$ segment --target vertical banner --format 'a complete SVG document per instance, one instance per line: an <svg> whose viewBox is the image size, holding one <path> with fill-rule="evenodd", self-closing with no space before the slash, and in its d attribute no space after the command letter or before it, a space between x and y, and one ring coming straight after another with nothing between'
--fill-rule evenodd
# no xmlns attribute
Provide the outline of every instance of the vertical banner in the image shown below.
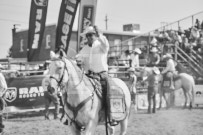
<svg viewBox="0 0 203 135"><path fill-rule="evenodd" d="M64 47L66 52L67 52L69 46L69 42L71 37L72 29L78 5L80 1L81 0L62 0L58 21L58 23L56 33L56 42L55 49L58 49L59 46L63 46Z"/></svg>
<svg viewBox="0 0 203 135"><path fill-rule="evenodd" d="M28 61L39 61L39 57L40 51L41 46L44 32L46 20L47 10L48 4L48 0L32 0L31 4L30 17L29 23L28 40L28 51L27 58L28 56Z"/></svg>
<svg viewBox="0 0 203 135"><path fill-rule="evenodd" d="M96 12L97 0L82 0L80 6L80 10L78 24L78 51L83 47L86 41L86 37L80 37L80 34L83 33L86 28L87 27L91 25L94 25L95 23Z"/></svg>

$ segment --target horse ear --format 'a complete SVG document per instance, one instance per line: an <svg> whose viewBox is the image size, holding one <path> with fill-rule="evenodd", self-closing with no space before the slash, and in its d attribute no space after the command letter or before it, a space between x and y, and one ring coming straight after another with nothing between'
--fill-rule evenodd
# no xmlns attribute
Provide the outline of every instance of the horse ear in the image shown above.
<svg viewBox="0 0 203 135"><path fill-rule="evenodd" d="M50 58L52 59L56 58L56 56L55 52L51 51L50 52Z"/></svg>

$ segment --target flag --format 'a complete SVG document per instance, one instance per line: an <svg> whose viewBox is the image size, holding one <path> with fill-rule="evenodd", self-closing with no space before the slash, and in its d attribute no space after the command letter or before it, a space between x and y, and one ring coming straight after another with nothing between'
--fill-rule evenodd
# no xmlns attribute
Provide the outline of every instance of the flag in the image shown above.
<svg viewBox="0 0 203 135"><path fill-rule="evenodd" d="M40 48L42 47L42 41L45 27L47 11L48 4L48 0L33 0L31 1L30 18L29 23L28 40L28 51L27 58L28 56L28 61L38 61L40 60L39 56L40 52Z"/></svg>
<svg viewBox="0 0 203 135"><path fill-rule="evenodd" d="M97 4L97 0L82 0L80 6L80 10L78 24L78 48L79 46L78 50L82 48L84 45L86 41L86 38L84 37L80 37L80 34L84 32L84 31L88 26L93 25L95 24L96 10Z"/></svg>
<svg viewBox="0 0 203 135"><path fill-rule="evenodd" d="M63 46L65 50L65 52L67 52L69 45L69 43L71 36L73 24L77 9L78 5L80 1L81 0L62 0L61 6L60 9L58 21L56 33L56 41L55 50L56 50L60 47L58 46Z"/></svg>

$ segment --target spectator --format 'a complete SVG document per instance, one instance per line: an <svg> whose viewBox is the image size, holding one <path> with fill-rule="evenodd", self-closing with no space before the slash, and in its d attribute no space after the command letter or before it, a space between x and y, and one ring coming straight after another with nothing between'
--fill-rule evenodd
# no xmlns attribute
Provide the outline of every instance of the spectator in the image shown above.
<svg viewBox="0 0 203 135"><path fill-rule="evenodd" d="M203 31L203 20L201 24L201 28Z"/></svg>
<svg viewBox="0 0 203 135"><path fill-rule="evenodd" d="M156 47L152 47L151 52L150 50L151 54L149 56L149 66L157 66L158 65L160 61L160 57L158 53L158 49Z"/></svg>
<svg viewBox="0 0 203 135"><path fill-rule="evenodd" d="M52 102L53 102L54 106L55 106L54 119L59 119L59 104L58 91L54 90L54 88L51 88L49 84L50 84L49 77L48 75L47 77L45 77L42 81L42 86L44 90L45 107L45 119L49 120L49 107Z"/></svg>
<svg viewBox="0 0 203 135"><path fill-rule="evenodd" d="M159 76L160 72L158 68L156 67L154 67L153 70L152 75L151 73L145 81L148 81L148 113L151 113L151 105L151 101L153 101L153 110L152 112L155 113L156 113L156 94L158 93L159 85Z"/></svg>
<svg viewBox="0 0 203 135"><path fill-rule="evenodd" d="M157 39L154 37L153 37L150 43L152 47L155 46L157 46Z"/></svg>
<svg viewBox="0 0 203 135"><path fill-rule="evenodd" d="M189 47L188 39L185 34L183 34L181 35L182 39L182 47L184 48L181 48L185 51L187 51L187 50Z"/></svg>
<svg viewBox="0 0 203 135"><path fill-rule="evenodd" d="M135 50L134 50L132 55L131 56L132 64L131 62L131 67L135 68L140 67L139 60L139 55L141 54L141 50L139 48L135 48Z"/></svg>
<svg viewBox="0 0 203 135"><path fill-rule="evenodd" d="M135 108L135 112L137 112L137 108L136 95L137 91L136 90L137 76L135 73L135 69L134 68L130 68L128 69L129 75L129 86L130 88L129 89L131 93L132 97L133 104Z"/></svg>
<svg viewBox="0 0 203 135"><path fill-rule="evenodd" d="M5 92L7 89L7 84L5 79L4 76L1 71L2 71L3 67L0 63L0 112L1 110L0 115L0 133L3 132L4 127L5 127L3 123L3 111L5 106L5 102L3 97L5 93Z"/></svg>
<svg viewBox="0 0 203 135"><path fill-rule="evenodd" d="M119 60L119 66L128 66L129 68L130 64L130 54L129 50L126 50L121 56Z"/></svg>
<svg viewBox="0 0 203 135"><path fill-rule="evenodd" d="M201 29L201 25L199 20L197 18L194 26L194 27L198 29Z"/></svg>

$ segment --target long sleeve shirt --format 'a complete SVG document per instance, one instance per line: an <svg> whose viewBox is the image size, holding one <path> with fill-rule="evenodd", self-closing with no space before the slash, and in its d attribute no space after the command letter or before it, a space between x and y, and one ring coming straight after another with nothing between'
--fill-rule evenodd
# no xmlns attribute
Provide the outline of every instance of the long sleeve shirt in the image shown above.
<svg viewBox="0 0 203 135"><path fill-rule="evenodd" d="M92 47L87 46L83 47L83 48L76 57L77 59L81 59L83 61L85 70L90 70L96 73L98 73L104 71L108 71L107 57L109 49L109 43L105 36L104 37L101 33L98 38L93 42Z"/></svg>
<svg viewBox="0 0 203 135"><path fill-rule="evenodd" d="M175 71L175 64L173 60L174 59L169 59L167 62L166 67L162 72L162 74L164 74L170 71L172 72Z"/></svg>
<svg viewBox="0 0 203 135"><path fill-rule="evenodd" d="M132 62L131 65L133 68L140 67L139 62L139 55L134 55L133 53L131 60L132 58Z"/></svg>

